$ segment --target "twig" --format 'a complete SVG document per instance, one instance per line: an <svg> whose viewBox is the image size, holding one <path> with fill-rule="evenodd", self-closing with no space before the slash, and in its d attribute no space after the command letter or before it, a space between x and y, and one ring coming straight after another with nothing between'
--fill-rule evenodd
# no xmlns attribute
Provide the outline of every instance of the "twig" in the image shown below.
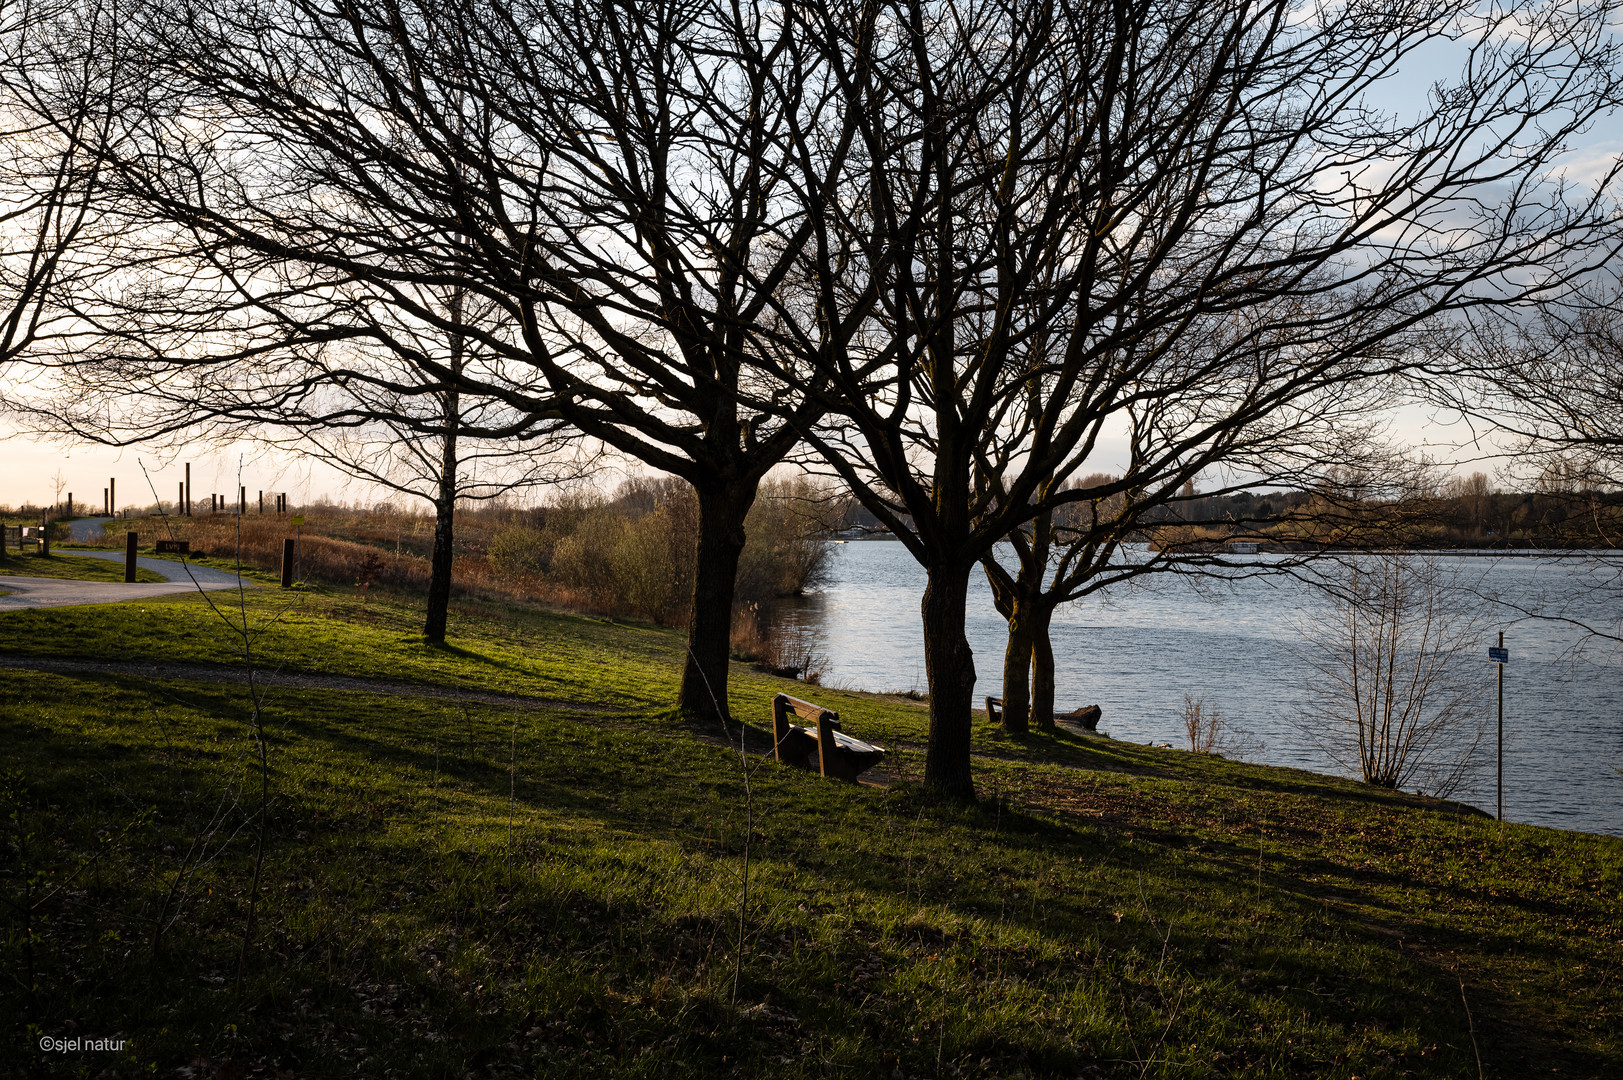
<svg viewBox="0 0 1623 1080"><path fill-rule="evenodd" d="M1476 1061L1479 1080L1483 1077L1483 1069L1480 1051L1474 1029L1474 1022L1469 1006L1463 981L1456 968L1456 976L1460 989L1462 1001L1468 1021L1468 1028Z"/></svg>
<svg viewBox="0 0 1623 1080"><path fill-rule="evenodd" d="M745 800L746 824L743 841L741 887L739 904L737 936L735 946L735 966L731 998L731 1004L736 1008L742 971L743 950L745 945L748 902L751 841L753 830L753 795L750 781L751 775L747 754L747 741L745 729L741 722L738 743ZM706 691L713 704L729 746L732 746L731 732L727 727L727 713L717 698L702 667L693 655L689 647L689 658L704 683Z"/></svg>
<svg viewBox="0 0 1623 1080"><path fill-rule="evenodd" d="M516 807L516 736L519 718L515 711L513 718L510 752L510 792L509 823L507 839L506 859L508 863L510 881L511 883L511 867L512 845Z"/></svg>
<svg viewBox="0 0 1623 1080"><path fill-rule="evenodd" d="M263 726L265 687L258 681L254 650L257 635L250 628L246 602L246 584L242 575L243 515L238 512L234 564L237 587L237 620L217 605L193 574L189 561L183 554L180 564L210 610L228 627L236 640L230 647L241 656L246 672L250 701L249 730L261 778L259 807L251 820L257 823L253 871L249 891L249 907L244 925L236 976L236 992L240 998L247 955L256 921L268 836L268 816L270 804L268 748ZM166 926L162 919L187 878L188 861L193 874L203 863L209 837L223 819L222 810L218 809L207 830L194 837L192 847L161 909L153 944L155 954ZM165 530L173 540L175 533L143 461L138 462L156 503ZM240 490L242 478L242 461L240 457L237 479ZM229 794L229 786L222 795L221 809ZM238 834L240 826L226 842Z"/></svg>

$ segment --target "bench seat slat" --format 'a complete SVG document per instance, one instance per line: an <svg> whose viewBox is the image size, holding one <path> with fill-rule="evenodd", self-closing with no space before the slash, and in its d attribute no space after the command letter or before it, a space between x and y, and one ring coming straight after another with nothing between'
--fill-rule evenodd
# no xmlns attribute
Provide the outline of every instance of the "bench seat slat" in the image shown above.
<svg viewBox="0 0 1623 1080"><path fill-rule="evenodd" d="M838 746L843 750L860 754L882 754L886 752L883 747L860 740L846 734L842 731L836 730L832 734ZM816 728L797 725L790 725L792 731L804 733L815 743L817 736Z"/></svg>

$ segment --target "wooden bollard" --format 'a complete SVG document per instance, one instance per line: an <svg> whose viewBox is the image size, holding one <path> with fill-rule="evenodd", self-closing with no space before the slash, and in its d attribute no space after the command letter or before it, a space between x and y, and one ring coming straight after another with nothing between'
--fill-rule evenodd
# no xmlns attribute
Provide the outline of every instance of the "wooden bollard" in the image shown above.
<svg viewBox="0 0 1623 1080"><path fill-rule="evenodd" d="M817 726L820 772L823 777L845 780L855 782L855 777L839 750L833 732L839 728L839 722L836 714L825 712L818 717Z"/></svg>
<svg viewBox="0 0 1623 1080"><path fill-rule="evenodd" d="M138 533L134 531L128 531L126 541L125 566L125 583L132 583L136 582L137 566Z"/></svg>
<svg viewBox="0 0 1623 1080"><path fill-rule="evenodd" d="M285 538L284 543L281 571L281 588L291 588L293 581L293 573L295 554L295 540L291 538Z"/></svg>

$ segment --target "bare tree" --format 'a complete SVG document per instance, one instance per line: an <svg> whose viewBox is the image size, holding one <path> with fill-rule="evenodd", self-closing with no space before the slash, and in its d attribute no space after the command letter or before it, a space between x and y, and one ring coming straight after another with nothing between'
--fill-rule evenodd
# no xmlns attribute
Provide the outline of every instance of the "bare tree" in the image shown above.
<svg viewBox="0 0 1623 1080"><path fill-rule="evenodd" d="M1455 792L1476 763L1487 720L1483 650L1485 639L1476 592L1432 556L1390 552L1346 556L1327 563L1321 574L1328 610L1302 630L1314 676L1308 683L1310 711L1297 719L1297 726L1337 763L1373 785L1391 788L1414 787L1443 798Z"/></svg>
<svg viewBox="0 0 1623 1080"><path fill-rule="evenodd" d="M968 573L996 543L1048 508L1131 492L1142 514L1168 503L1187 482L1214 469L1300 485L1361 451L1348 425L1386 402L1394 380L1424 361L1427 342L1461 312L1556 292L1603 259L1613 238L1608 173L1597 190L1573 190L1547 177L1572 137L1609 106L1617 87L1603 5L1558 11L1528 2L1487 11L1465 2L1424 9L1300 8L1287 3L945 3L894 0L847 20L817 8L846 116L858 118L860 154L826 228L850 235L858 263L805 271L826 323L861 320L860 331L819 356L831 421L807 435L867 508L897 534L929 574L922 612L932 710L926 782L955 796L971 797L970 702L976 671L963 628ZM1419 50L1450 43L1461 65L1404 115L1370 105L1385 79ZM1130 433L1131 459L1115 483L1084 495L1067 481L1100 468L1099 447L1116 430Z"/></svg>
<svg viewBox="0 0 1623 1080"><path fill-rule="evenodd" d="M273 411L260 404L239 403L234 407L253 439L311 457L358 479L428 502L434 510L435 524L423 633L431 643L445 641L455 550L455 516L459 504L490 501L530 489L576 480L593 459L575 432L558 422L539 421L531 414L519 414L487 398L464 391L460 383L434 384L410 366L386 376L376 366L352 363L345 367L371 371L374 381L320 379L306 384L308 392L296 400L282 399ZM453 335L444 361L453 373L462 373L469 364L462 342Z"/></svg>
<svg viewBox="0 0 1623 1080"><path fill-rule="evenodd" d="M1460 411L1508 460L1504 470L1532 488L1524 500L1556 521L1565 518L1591 549L1586 558L1590 579L1580 595L1542 596L1532 603L1514 604L1495 598L1521 617L1563 623L1610 647L1623 642L1623 620L1617 604L1623 597L1623 502L1618 495L1623 486L1623 285L1612 275L1603 275L1565 302L1544 304L1535 312L1515 311L1486 315L1450 345L1461 362L1454 379L1428 381L1424 387L1426 399ZM1474 478L1459 495L1470 500L1472 515L1484 520L1494 500L1485 479ZM1490 522L1503 534L1509 531L1509 520Z"/></svg>
<svg viewBox="0 0 1623 1080"><path fill-rule="evenodd" d="M271 3L135 0L122 11L123 26L144 64L115 88L119 124L95 145L132 243L140 242L141 290L86 298L78 313L102 332L100 359L160 372L177 363L219 362L260 349L367 334L366 314L329 301L354 282L446 335L455 331L450 315L416 298L425 289L489 303L516 332L466 331L507 367L499 378L455 371L441 358L424 367L439 381L540 417L562 417L592 439L693 485L701 519L681 706L692 714L724 713L733 583L747 515L762 477L790 451L821 410L757 360L795 320L817 321L779 301L813 227L800 203L833 200L828 178L849 144L795 21L780 21L777 7L685 0L581 6L556 0L364 0L338 9L309 0ZM243 317L223 329L201 329L198 312L218 310L218 297L235 297ZM174 342L174 321L200 329L179 352L152 341Z"/></svg>
<svg viewBox="0 0 1623 1080"><path fill-rule="evenodd" d="M1528 465L1542 490L1614 488L1623 483L1623 286L1592 286L1564 304L1547 304L1535 313L1515 312L1479 321L1472 335L1455 344L1456 351L1472 362L1462 373L1466 378L1430 385L1434 397L1493 424L1504 449Z"/></svg>
<svg viewBox="0 0 1623 1080"><path fill-rule="evenodd" d="M22 357L41 340L63 331L62 312L51 303L53 293L82 269L71 256L91 217L91 202L98 183L95 156L85 148L107 121L104 102L84 65L67 60L43 45L55 23L74 10L73 5L0 0L0 363ZM73 25L87 49L107 48L110 14L91 5ZM56 118L42 119L35 108L41 87L49 88Z"/></svg>
<svg viewBox="0 0 1623 1080"><path fill-rule="evenodd" d="M222 438L242 435L319 460L351 476L430 502L436 516L423 630L428 641L444 642L452 584L455 518L458 503L497 499L516 491L574 480L592 459L576 434L560 421L517 409L467 388L470 380L497 363L480 342L498 331L486 324L500 315L492 306L454 291L442 299L416 294L419 305L445 312L450 330L426 324L375 298L365 304L366 319L336 341L307 340L232 363L191 364L174 373L138 365L136 380L115 383L135 405L133 414L112 426L125 429L156 414ZM358 289L342 290L348 307L361 307ZM255 303L268 309L270 302L261 295Z"/></svg>

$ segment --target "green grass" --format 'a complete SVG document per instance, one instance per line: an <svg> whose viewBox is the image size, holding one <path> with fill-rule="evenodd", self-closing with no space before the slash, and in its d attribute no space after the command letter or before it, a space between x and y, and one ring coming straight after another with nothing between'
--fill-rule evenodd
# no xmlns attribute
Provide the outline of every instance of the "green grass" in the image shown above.
<svg viewBox="0 0 1623 1080"><path fill-rule="evenodd" d="M30 552L13 552L0 552L0 575L116 582L124 582L124 565L120 562L53 552L50 556L43 556ZM166 580L164 576L144 568L138 567L136 577L137 582L160 582Z"/></svg>
<svg viewBox="0 0 1623 1080"><path fill-rule="evenodd" d="M976 732L979 806L938 805L919 790L925 712L905 700L804 687L735 668L733 711L760 721L779 688L838 707L847 730L892 746L889 787L849 787L766 763L754 773L750 830L737 751L670 718L682 638L664 630L469 603L455 611L452 649L424 646L409 602L336 592L248 593L268 665L547 696L596 708L518 709L317 689L274 689L267 708L271 802L260 900L238 989L260 791L241 688L140 678L0 671L0 751L12 778L0 804L9 816L0 1004L19 1048L46 1034L126 1037L123 1053L5 1056L42 1075L167 1075L419 1076L844 1076L1462 1077L1485 1076L1616 1076L1623 1068L1617 971L1623 970L1623 843L1611 838L1496 823L1459 808L1307 774L1101 740ZM201 599L182 598L0 615L10 653L228 661ZM745 831L750 835L750 896L738 945ZM38 902L23 933L24 882Z"/></svg>

